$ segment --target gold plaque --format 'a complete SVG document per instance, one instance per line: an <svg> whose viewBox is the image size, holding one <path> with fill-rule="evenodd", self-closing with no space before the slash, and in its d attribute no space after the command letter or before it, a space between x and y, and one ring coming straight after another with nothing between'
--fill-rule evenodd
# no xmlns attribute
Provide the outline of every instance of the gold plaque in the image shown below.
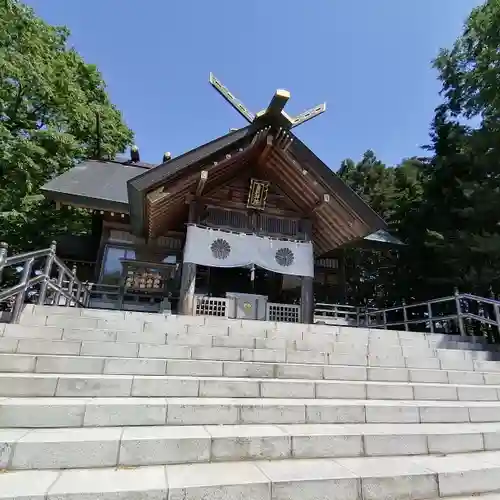
<svg viewBox="0 0 500 500"><path fill-rule="evenodd" d="M269 182L255 179L251 179L250 188L247 203L247 208L262 210L266 207L265 206L269 186Z"/></svg>

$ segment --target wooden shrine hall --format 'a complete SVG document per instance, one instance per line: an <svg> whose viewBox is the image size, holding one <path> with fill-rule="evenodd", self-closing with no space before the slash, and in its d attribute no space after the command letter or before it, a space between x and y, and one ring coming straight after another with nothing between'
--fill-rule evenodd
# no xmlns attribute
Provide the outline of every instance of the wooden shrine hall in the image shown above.
<svg viewBox="0 0 500 500"><path fill-rule="evenodd" d="M293 134L292 129L325 111L324 103L293 118L283 110L290 96L287 91L278 90L265 110L253 114L211 74L209 83L250 123L246 127L236 130L174 158L166 153L160 165L141 163L138 149L133 147L127 161L97 159L85 161L47 183L43 188L44 195L59 206L68 205L87 209L93 213L93 233L84 240L69 236L57 246L62 259L90 262L87 279L94 281L92 306L152 311L170 310L184 314L207 314L229 317L312 323L315 297L326 287L340 297L343 280L339 249L376 239L391 243L384 221L299 139Z"/></svg>

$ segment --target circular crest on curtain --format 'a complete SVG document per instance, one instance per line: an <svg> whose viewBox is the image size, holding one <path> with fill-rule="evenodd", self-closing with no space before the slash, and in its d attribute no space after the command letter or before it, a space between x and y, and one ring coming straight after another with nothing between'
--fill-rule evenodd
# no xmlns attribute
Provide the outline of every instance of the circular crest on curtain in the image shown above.
<svg viewBox="0 0 500 500"><path fill-rule="evenodd" d="M288 248L281 248L276 251L275 258L276 262L280 265L284 267L287 267L293 264L294 260L294 255L292 251Z"/></svg>
<svg viewBox="0 0 500 500"><path fill-rule="evenodd" d="M213 256L217 259L223 260L227 258L231 251L231 247L229 243L225 240L221 238L216 238L212 243L210 247Z"/></svg>

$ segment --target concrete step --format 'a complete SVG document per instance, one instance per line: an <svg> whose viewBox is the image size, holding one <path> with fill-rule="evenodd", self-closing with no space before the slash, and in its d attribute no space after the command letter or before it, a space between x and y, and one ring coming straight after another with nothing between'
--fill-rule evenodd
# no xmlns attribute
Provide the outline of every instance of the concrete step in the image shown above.
<svg viewBox="0 0 500 500"><path fill-rule="evenodd" d="M164 344L154 344L133 342L105 341L65 340L4 337L0 339L0 352L24 354L81 355L87 356L110 357L169 358L208 360L247 361L279 363L319 364L388 367L438 369L468 371L500 371L500 362L489 360L492 353L481 351L447 350L409 351L404 353L400 350L378 350L367 352L358 350L336 351L340 344L332 344L334 351L284 349L278 348L262 348L256 349L221 346ZM187 334L184 343L189 343Z"/></svg>
<svg viewBox="0 0 500 500"><path fill-rule="evenodd" d="M20 321L29 324L46 324L46 318L55 316L75 319L84 318L90 318L94 320L104 319L110 322L125 324L129 325L133 322L140 323L163 324L167 323L174 325L234 328L242 326L247 329L287 330L291 329L305 331L313 330L318 331L345 331L358 332L369 331L374 333L381 332L397 335L403 338L410 338L415 335L419 336L426 335L441 335L459 340L465 338L479 342L487 342L481 337L462 337L458 335L425 333L400 330L385 330L381 328L372 328L368 329L348 326L314 324L310 325L265 321L257 321L225 318L209 316L190 316L106 310L100 309L82 309L48 306L26 305ZM43 319L33 319L32 316L36 316ZM129 326L123 329L128 330ZM48 320L57 322L58 320Z"/></svg>
<svg viewBox="0 0 500 500"><path fill-rule="evenodd" d="M58 355L16 354L0 354L0 372L35 373L146 375L200 376L295 379L330 380L367 380L376 381L465 384L472 385L500 385L500 372L417 369L382 367L286 363L268 363L248 361L231 361L149 358L113 357Z"/></svg>
<svg viewBox="0 0 500 500"><path fill-rule="evenodd" d="M120 467L217 462L223 461L299 459L446 454L500 450L500 423L480 424L371 424L247 425L112 427L65 429L0 429L0 441L2 448L0 467L5 470L34 469L57 469L107 467Z"/></svg>
<svg viewBox="0 0 500 500"><path fill-rule="evenodd" d="M293 323L231 319L209 316L190 316L106 310L100 309L82 309L48 306L26 305L20 321L25 324L44 324L53 322L66 321L62 319L53 319L47 320L48 317L55 317L71 319L79 321L79 319L106 320L111 323L127 325L122 329L129 330L132 323L139 324L175 324L185 327L195 327L200 326L205 327L230 328L241 327L254 330L282 330L332 332L346 331L353 332L369 332L376 335L384 331L384 335L398 335L402 338L420 337L426 335L436 337L440 335L444 338L455 340L467 339L467 343L472 341L486 343L488 342L482 337L461 336L457 334L445 334L399 330L385 330L379 327L369 329L349 326L316 324L308 325ZM37 320L31 317L37 315ZM98 325L92 324L92 329Z"/></svg>
<svg viewBox="0 0 500 500"><path fill-rule="evenodd" d="M499 402L448 401L312 399L230 398L164 398L158 397L138 398L121 397L109 398L63 398L49 397L27 398L0 398L0 428L41 428L168 425L235 425L258 424L312 424L367 423L475 423L500 422L500 406Z"/></svg>
<svg viewBox="0 0 500 500"><path fill-rule="evenodd" d="M395 382L319 380L275 379L217 377L161 376L121 375L0 373L0 397L128 397L234 397L238 398L351 399L427 400L468 401L498 401L500 397L500 385L483 386L475 385Z"/></svg>
<svg viewBox="0 0 500 500"><path fill-rule="evenodd" d="M378 330L356 329L326 331L317 329L318 325L295 325L289 330L269 330L257 328L258 321L252 322L253 327L220 327L188 325L180 329L176 322L144 324L132 321L126 325L109 322L98 327L78 328L73 319L60 316L56 316L60 321L62 317L68 321L64 326L0 325L0 334L7 338L43 338L61 340L83 340L137 342L157 344L193 345L250 348L270 348L348 352L355 350L370 352L385 350L410 354L412 350L431 351L437 348L462 350L491 351L491 356L498 355L498 347L484 344L485 339L475 338L476 342L471 341L472 337L467 338L459 336Z"/></svg>
<svg viewBox="0 0 500 500"><path fill-rule="evenodd" d="M80 469L63 471L20 471L8 472L0 475L0 499L44 498L48 500L65 499L79 500L98 498L105 500L118 498L159 500L198 499L299 500L325 499L347 500L433 499L493 492L500 489L500 452L481 452L446 456L398 457L369 457L353 458L265 461L156 466L129 468Z"/></svg>
<svg viewBox="0 0 500 500"><path fill-rule="evenodd" d="M290 323L280 323L260 321L232 320L207 316L198 317L136 313L100 310L82 310L60 307L28 306L26 312L22 317L22 323L26 325L49 325L73 329L101 329L112 328L119 331L180 334L187 333L222 335L252 335L258 338L277 338L291 340L303 340L325 336L328 342L334 335L337 342L351 342L354 338L357 344L371 342L397 344L405 347L436 347L458 349L484 350L496 352L500 350L499 345L488 345L486 339L479 337L470 337L455 335L347 327L320 325L306 325Z"/></svg>
<svg viewBox="0 0 500 500"><path fill-rule="evenodd" d="M489 493L500 490L500 364L498 348L478 338L334 326L293 324L95 310L26 306L19 325L0 325L0 429L0 500L163 499L173 500L288 499L433 499Z"/></svg>

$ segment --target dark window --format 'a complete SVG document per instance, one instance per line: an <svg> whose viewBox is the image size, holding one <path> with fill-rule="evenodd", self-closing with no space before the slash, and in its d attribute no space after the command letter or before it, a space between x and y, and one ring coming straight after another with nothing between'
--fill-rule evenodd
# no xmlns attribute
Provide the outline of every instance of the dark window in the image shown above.
<svg viewBox="0 0 500 500"><path fill-rule="evenodd" d="M135 259L135 250L131 248L107 245L105 250L100 282L105 284L116 285L120 284L120 279L122 272L122 268L121 259Z"/></svg>

